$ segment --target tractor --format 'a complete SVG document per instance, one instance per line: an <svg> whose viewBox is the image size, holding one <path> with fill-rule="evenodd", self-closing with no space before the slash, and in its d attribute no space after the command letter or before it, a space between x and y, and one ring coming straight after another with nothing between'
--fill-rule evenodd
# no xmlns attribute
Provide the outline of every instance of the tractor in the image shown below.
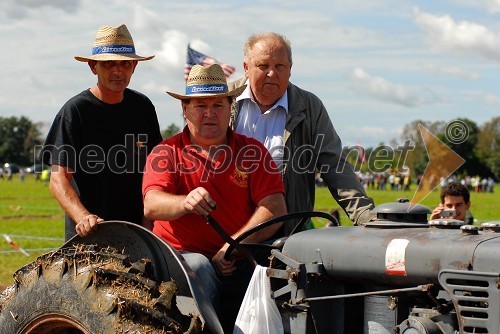
<svg viewBox="0 0 500 334"><path fill-rule="evenodd" d="M332 216L322 212L295 213L263 222L235 240L230 240L229 254L236 248L255 264L254 253L263 251L269 254L264 265L270 281L271 296L278 308L285 333L387 334L437 334L500 333L500 222L495 221L476 226L448 218L428 220L429 208L403 201L381 204L374 209L377 218L361 226L340 226ZM59 249L43 255L14 273L14 283L0 295L0 334L27 333L224 333L214 307L204 293L203 285L175 249L143 227L127 222L102 222L97 233L85 238L75 236ZM243 239L258 230L280 222L296 224L290 235L265 244L246 244ZM301 229L311 219L327 219L333 226L317 229ZM208 221L225 238L229 238L217 223L209 217Z"/></svg>

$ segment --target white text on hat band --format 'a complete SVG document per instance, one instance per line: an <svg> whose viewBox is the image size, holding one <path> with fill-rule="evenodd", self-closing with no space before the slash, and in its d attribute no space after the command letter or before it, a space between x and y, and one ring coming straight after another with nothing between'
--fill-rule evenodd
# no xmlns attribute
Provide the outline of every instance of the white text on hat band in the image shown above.
<svg viewBox="0 0 500 334"><path fill-rule="evenodd" d="M194 94L207 93L217 94L218 93L224 93L228 92L228 88L227 85L221 84L223 85L217 84L210 84L206 85L199 85L187 86L186 89L186 95Z"/></svg>
<svg viewBox="0 0 500 334"><path fill-rule="evenodd" d="M92 50L92 55L101 54L110 54L108 53L117 54L135 54L135 48L134 46L124 45L110 45L108 46L102 46L94 47Z"/></svg>

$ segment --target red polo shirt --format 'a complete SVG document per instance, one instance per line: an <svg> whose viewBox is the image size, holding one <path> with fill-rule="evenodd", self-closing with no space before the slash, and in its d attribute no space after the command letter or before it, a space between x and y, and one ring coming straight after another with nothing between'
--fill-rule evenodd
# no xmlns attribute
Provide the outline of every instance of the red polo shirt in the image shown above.
<svg viewBox="0 0 500 334"><path fill-rule="evenodd" d="M174 194L186 194L198 187L204 187L217 204L217 208L211 214L230 236L240 229L249 219L254 212L260 200L273 193L284 193L283 182L275 164L266 148L258 141L236 133L228 128L228 144L223 147L216 161L207 158L190 140L187 125L182 133L167 139L154 148L148 157L143 178L143 197L150 190L158 190ZM201 215L187 214L177 219L169 221L155 221L153 232L168 242L176 249L201 253L211 259L225 242Z"/></svg>

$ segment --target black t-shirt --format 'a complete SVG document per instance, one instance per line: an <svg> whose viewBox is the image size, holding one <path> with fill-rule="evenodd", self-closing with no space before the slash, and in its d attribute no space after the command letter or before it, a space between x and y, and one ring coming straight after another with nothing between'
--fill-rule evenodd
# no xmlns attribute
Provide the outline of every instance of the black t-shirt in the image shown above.
<svg viewBox="0 0 500 334"><path fill-rule="evenodd" d="M143 205L141 189L143 168L148 154L162 140L156 113L154 106L145 95L126 88L123 101L117 104L108 104L96 98L88 89L68 101L57 114L50 130L41 153L41 160L48 165L62 165L74 171L73 184L80 197L82 204L91 212L106 220L122 220L140 224L143 216ZM66 229L66 238L75 234L75 223L67 220Z"/></svg>

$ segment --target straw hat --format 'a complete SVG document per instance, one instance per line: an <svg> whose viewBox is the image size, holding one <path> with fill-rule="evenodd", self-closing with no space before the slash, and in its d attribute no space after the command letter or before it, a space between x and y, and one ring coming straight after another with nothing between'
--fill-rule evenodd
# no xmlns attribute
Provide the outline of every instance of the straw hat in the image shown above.
<svg viewBox="0 0 500 334"><path fill-rule="evenodd" d="M225 75L222 67L218 64L213 64L205 68L203 65L194 65L190 71L186 84L186 90L185 95L175 93L167 91L168 94L177 99L181 100L195 98L209 98L225 96L237 96L241 94L247 86L244 85L229 92Z"/></svg>
<svg viewBox="0 0 500 334"><path fill-rule="evenodd" d="M155 56L143 57L135 54L135 49L132 37L127 28L126 25L123 24L116 28L109 26L101 26L97 32L92 51L92 55L87 57L79 56L75 56L75 59L82 62L87 62L90 60L102 61L115 60L133 60L142 61L151 59Z"/></svg>

